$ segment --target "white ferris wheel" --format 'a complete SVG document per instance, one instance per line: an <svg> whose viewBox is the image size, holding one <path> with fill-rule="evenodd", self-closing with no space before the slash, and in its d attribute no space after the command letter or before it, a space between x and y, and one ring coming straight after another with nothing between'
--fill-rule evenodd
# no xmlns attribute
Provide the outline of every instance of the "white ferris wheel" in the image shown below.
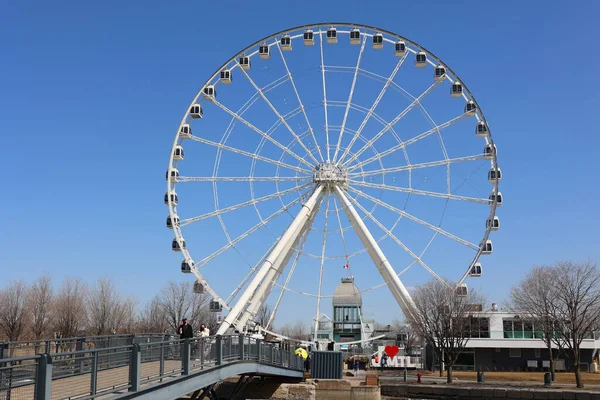
<svg viewBox="0 0 600 400"><path fill-rule="evenodd" d="M326 23L296 27L264 38L231 57L203 84L183 116L170 153L165 201L169 209L167 225L175 233L171 249L182 254L181 272L195 274L195 291L212 295L211 308L228 311L217 333L222 334L230 327L241 331L255 320L259 308L268 301L274 309L264 329L269 329L277 311L319 315L343 271L351 271L363 294L386 285L405 315L412 313L414 306L405 284L419 284L433 277L456 284L457 293L467 295L466 279L483 275L479 256L492 253L491 232L500 228L496 210L503 200L497 186L502 177L491 132L480 108L468 88L445 63L415 42L383 29L347 23Z"/></svg>

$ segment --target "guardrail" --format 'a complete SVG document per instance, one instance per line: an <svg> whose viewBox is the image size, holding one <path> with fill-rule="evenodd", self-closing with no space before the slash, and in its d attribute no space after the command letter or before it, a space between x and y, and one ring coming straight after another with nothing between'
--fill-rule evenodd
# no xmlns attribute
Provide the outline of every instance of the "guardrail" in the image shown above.
<svg viewBox="0 0 600 400"><path fill-rule="evenodd" d="M0 400L52 400L74 399L85 400L125 392L137 392L144 385L176 378L237 361L253 361L296 370L303 370L305 360L293 354L294 348L287 342L275 344L241 335L232 335L178 340L171 340L59 353L54 355L46 354L5 359L0 359Z"/></svg>

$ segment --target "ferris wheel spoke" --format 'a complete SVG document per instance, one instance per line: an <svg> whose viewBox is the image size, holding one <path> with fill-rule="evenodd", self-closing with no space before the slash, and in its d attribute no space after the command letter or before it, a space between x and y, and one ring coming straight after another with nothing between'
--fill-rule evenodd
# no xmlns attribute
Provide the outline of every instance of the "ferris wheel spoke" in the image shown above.
<svg viewBox="0 0 600 400"><path fill-rule="evenodd" d="M266 226L266 224L270 222L280 215L287 211L296 204L305 200L311 192L311 190L307 190L300 196L287 204L277 211L255 225L231 241L197 263L196 264L196 268L200 268L204 266L221 254L227 250L233 247L238 243L262 227Z"/></svg>
<svg viewBox="0 0 600 400"><path fill-rule="evenodd" d="M415 169L428 168L448 165L456 163L481 160L486 159L483 154L474 155L450 159L446 159L437 161L406 165L407 166L393 167L375 170L352 173L349 174L351 178L365 177L382 174L387 174L406 171L410 171Z"/></svg>
<svg viewBox="0 0 600 400"><path fill-rule="evenodd" d="M255 126L248 121L219 102L214 98L210 100L220 108L237 120L256 132L267 140L272 143L291 156L311 168L313 168L311 164L299 156L295 153L291 151L286 147L266 133Z"/></svg>
<svg viewBox="0 0 600 400"><path fill-rule="evenodd" d="M268 163L281 167L293 170L299 172L308 174L312 172L307 169L303 168L292 165L253 153L246 151L220 143L216 142L196 136L191 136L190 139L194 141L212 146L217 148L220 150L224 150L246 156L255 160L259 160Z"/></svg>
<svg viewBox="0 0 600 400"><path fill-rule="evenodd" d="M393 212L401 216L411 220L434 231L447 237L476 251L478 251L480 247L472 243L446 231L423 220L391 205L367 194L362 191L353 188L349 188L349 190L368 200Z"/></svg>
<svg viewBox="0 0 600 400"><path fill-rule="evenodd" d="M447 284L445 280L438 275L418 256L413 252L400 240L389 230L376 218L357 201L354 198L350 197L350 201L354 203L359 209L383 231L418 263L426 270L441 282Z"/></svg>
<svg viewBox="0 0 600 400"><path fill-rule="evenodd" d="M198 216L181 220L180 226L190 225L191 224L208 218L221 215L225 213L237 210L243 208L247 206L253 205L276 198L284 196L286 194L301 190L312 184L310 183L299 186L295 186L295 187L264 196L253 199L224 208L216 210L215 211Z"/></svg>
<svg viewBox="0 0 600 400"><path fill-rule="evenodd" d="M315 321L314 330L314 336L313 340L316 341L317 337L318 323L318 316L320 313L320 305L322 289L323 274L324 268L327 233L328 222L329 214L329 210L331 198L331 192L327 191L327 197L326 208L324 218L324 223L322 245L321 257L319 278L317 300L316 315L317 317Z"/></svg>
<svg viewBox="0 0 600 400"><path fill-rule="evenodd" d="M488 199L455 195L448 193L443 193L427 191L411 188L393 186L382 184L377 184L355 180L350 180L350 184L356 186L361 186L376 189L388 190L393 191L432 197L454 200L464 201L487 205L491 205L491 201Z"/></svg>
<svg viewBox="0 0 600 400"><path fill-rule="evenodd" d="M272 250L275 246L275 242L260 259L250 270L248 274L244 278L240 284L234 290L229 296L226 301L229 303L234 300L239 292L246 284L255 273L264 260Z"/></svg>
<svg viewBox="0 0 600 400"><path fill-rule="evenodd" d="M315 218L319 211L322 201L318 201L315 211L311 216L303 233L303 237L301 238L300 245L297 250L292 249L290 250L296 252L295 256L285 281L278 296L278 297L268 321L266 328L270 326L276 314L284 294L288 289L289 282L290 282L303 249L307 239L310 233ZM275 281L274 284L278 284Z"/></svg>
<svg viewBox="0 0 600 400"><path fill-rule="evenodd" d="M277 40L276 44L282 60L284 65L291 84L299 104L299 108L301 109L308 127L310 133L315 144L317 150L322 161L324 161L323 155L319 146L313 129L306 113L305 108L301 99L293 78L288 66L287 62L281 49L280 43Z"/></svg>
<svg viewBox="0 0 600 400"><path fill-rule="evenodd" d="M330 160L330 153L329 130L328 115L327 92L326 88L325 67L324 63L323 42L323 33L320 27L319 30L319 38L320 46L321 66L322 78L323 98L323 102L325 121L326 143L327 162L331 161Z"/></svg>
<svg viewBox="0 0 600 400"><path fill-rule="evenodd" d="M335 162L337 158L338 153L340 149L342 138L346 124L349 111L352 100L357 79L361 61L365 46L367 37L368 36L364 35L357 62L354 73L353 79L350 90L343 119L336 147L333 158L333 162Z"/></svg>
<svg viewBox="0 0 600 400"><path fill-rule="evenodd" d="M372 162L379 158L386 156L406 147L425 138L442 130L470 116L468 115L470 114L464 113L463 114L445 122L408 140L391 147L379 153L379 157L373 156L363 161L357 163L348 168L349 172ZM356 154L352 157L355 158ZM349 160L345 164L351 161Z"/></svg>
<svg viewBox="0 0 600 400"><path fill-rule="evenodd" d="M400 68L403 64L408 54L408 51L398 62L395 67L391 74L387 78L383 87L364 118L356 132L357 132L352 138L348 146L341 156L337 163L342 163L345 157L347 156L358 137L366 125L368 121L374 113L375 110L381 100L395 77Z"/></svg>
<svg viewBox="0 0 600 400"><path fill-rule="evenodd" d="M353 161L357 159L360 155L377 141L384 134L389 130L407 114L413 108L439 85L440 82L436 81L424 91L421 95L417 97L401 112L391 121L386 125L371 139L361 148L349 159L342 164L349 165ZM350 149L351 145L347 148Z"/></svg>
<svg viewBox="0 0 600 400"><path fill-rule="evenodd" d="M318 161L313 155L296 133L289 125L286 120L273 105L269 100L260 87L258 87L254 81L244 69L240 68L243 74L269 107L281 122L288 130L292 134L294 138L307 154L310 157L318 164Z"/></svg>
<svg viewBox="0 0 600 400"><path fill-rule="evenodd" d="M230 177L217 176L211 177L195 177L181 176L179 178L179 182L290 182L313 181L312 177L303 177L299 176L293 177L283 177L279 176L265 177L250 176Z"/></svg>

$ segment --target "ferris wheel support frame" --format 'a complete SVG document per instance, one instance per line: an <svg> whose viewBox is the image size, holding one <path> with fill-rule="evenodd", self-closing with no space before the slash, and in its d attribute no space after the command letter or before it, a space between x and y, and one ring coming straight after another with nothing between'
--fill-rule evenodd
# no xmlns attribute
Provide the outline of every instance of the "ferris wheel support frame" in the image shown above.
<svg viewBox="0 0 600 400"><path fill-rule="evenodd" d="M311 214L314 210L323 189L323 185L318 185L310 197L302 207L298 214L284 233L279 240L276 246L265 260L253 279L221 324L216 334L223 335L231 325L240 329L244 327L235 322L253 297L261 299L267 290L267 285L264 279L272 269L280 256L287 253L300 234L303 228L310 218Z"/></svg>
<svg viewBox="0 0 600 400"><path fill-rule="evenodd" d="M394 297L406 316L411 316L413 317L417 315L416 307L410 295L376 241L370 232L354 207L341 188L335 184L334 189L335 193L342 203L344 210L354 229L366 249L372 260Z"/></svg>

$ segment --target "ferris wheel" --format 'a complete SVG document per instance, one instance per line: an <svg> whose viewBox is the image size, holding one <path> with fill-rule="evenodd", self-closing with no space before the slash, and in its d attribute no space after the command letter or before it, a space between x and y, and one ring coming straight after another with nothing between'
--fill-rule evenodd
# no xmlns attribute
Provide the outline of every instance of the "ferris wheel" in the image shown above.
<svg viewBox="0 0 600 400"><path fill-rule="evenodd" d="M497 186L502 176L490 130L476 99L449 66L419 44L391 32L368 26L344 23L325 23L291 28L260 40L230 58L203 84L181 119L170 154L165 202L169 210L166 226L175 233L171 249L182 254L181 272L195 275L195 291L212 295L211 309L228 312L217 333L222 334L230 327L240 330L254 321L261 306L267 301L274 307L265 328L270 327L277 311L306 310L301 298L313 303L318 317L340 275L350 270L364 294L386 285L406 316L415 311L406 282L413 286L433 277L456 287L458 295L467 295L467 279L482 276L480 256L492 253L491 232L500 228L496 210L503 202ZM291 298L291 306L285 307L286 298Z"/></svg>

